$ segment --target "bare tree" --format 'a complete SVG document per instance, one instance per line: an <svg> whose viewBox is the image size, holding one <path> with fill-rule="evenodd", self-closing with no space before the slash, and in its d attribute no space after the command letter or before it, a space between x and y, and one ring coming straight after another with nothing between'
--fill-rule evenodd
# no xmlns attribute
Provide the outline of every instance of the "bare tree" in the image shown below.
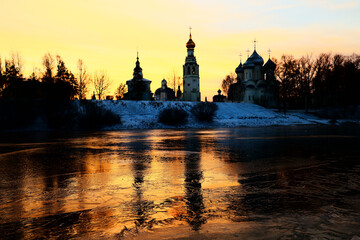
<svg viewBox="0 0 360 240"><path fill-rule="evenodd" d="M10 60L12 65L15 66L16 70L20 75L22 70L23 64L23 62L21 57L19 53L18 52L16 53L12 53L11 60Z"/></svg>
<svg viewBox="0 0 360 240"><path fill-rule="evenodd" d="M86 95L88 90L89 76L88 76L86 67L84 65L82 60L80 58L78 61L78 96L80 100L85 99L86 99Z"/></svg>
<svg viewBox="0 0 360 240"><path fill-rule="evenodd" d="M7 84L8 84L14 80L21 80L22 78L23 77L21 72L22 68L22 60L19 54L17 53L15 54L13 53L10 59L5 59L5 69L4 73L6 78Z"/></svg>
<svg viewBox="0 0 360 240"><path fill-rule="evenodd" d="M116 98L119 100L123 98L126 91L126 84L120 83L120 84L117 89L115 93Z"/></svg>
<svg viewBox="0 0 360 240"><path fill-rule="evenodd" d="M236 77L234 73L231 73L225 77L226 78L222 80L222 84L221 86L222 90L226 96L227 94L228 96L228 90L229 92L230 85L236 82Z"/></svg>
<svg viewBox="0 0 360 240"><path fill-rule="evenodd" d="M173 69L168 76L168 86L174 90L176 93L177 87L182 85L180 80L180 76L178 75L177 71Z"/></svg>
<svg viewBox="0 0 360 240"><path fill-rule="evenodd" d="M5 87L5 79L2 63L2 59L0 56L0 95L2 91Z"/></svg>
<svg viewBox="0 0 360 240"><path fill-rule="evenodd" d="M43 74L43 81L48 82L53 82L53 74L54 66L55 62L54 59L50 53L48 53L43 56L42 63L45 69L45 72Z"/></svg>
<svg viewBox="0 0 360 240"><path fill-rule="evenodd" d="M296 59L292 56L290 55L283 55L279 64L278 71L275 73L277 73L277 77L280 81L281 82L280 87L280 97L282 102L284 113L286 113L289 98L293 97L296 93L294 90L296 86L295 78L299 76L298 71L298 63Z"/></svg>
<svg viewBox="0 0 360 240"><path fill-rule="evenodd" d="M301 86L301 90L302 94L301 94L304 98L305 110L307 113L308 109L308 99L310 95L311 91L311 83L312 83L315 76L316 70L314 62L314 60L311 55L306 55L308 56L302 57L300 58L298 62L299 66L299 72L302 79Z"/></svg>
<svg viewBox="0 0 360 240"><path fill-rule="evenodd" d="M103 72L100 73L96 72L93 77L92 82L94 87L95 93L98 97L99 100L101 100L105 94L105 93L111 84L111 82L108 76Z"/></svg>
<svg viewBox="0 0 360 240"><path fill-rule="evenodd" d="M320 106L327 102L326 95L327 90L326 81L327 75L328 77L330 73L332 68L332 54L325 53L321 53L317 58L314 64L315 64L316 74L313 80L312 86L313 92L313 96L316 102L316 104Z"/></svg>

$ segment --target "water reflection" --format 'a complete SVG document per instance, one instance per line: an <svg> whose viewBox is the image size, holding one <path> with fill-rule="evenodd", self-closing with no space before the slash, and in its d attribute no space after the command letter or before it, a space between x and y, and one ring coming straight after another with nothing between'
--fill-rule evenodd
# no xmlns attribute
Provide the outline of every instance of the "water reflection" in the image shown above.
<svg viewBox="0 0 360 240"><path fill-rule="evenodd" d="M342 238L357 234L360 202L360 164L358 160L360 155L359 142L359 129L317 128L300 127L292 128L198 130L162 130L88 133L65 135L38 136L34 139L14 133L9 141L0 142L0 190L0 236L5 239L24 238L28 239L47 238L101 238L133 236L141 232L154 231L168 227L188 226L189 230L203 233L213 222L222 223L229 221L245 224L258 223L261 229L275 229L283 236L305 238L313 235L321 238L334 236ZM321 228L321 233L314 231Z"/></svg>
<svg viewBox="0 0 360 240"><path fill-rule="evenodd" d="M199 230L202 224L203 224L207 221L203 215L204 207L202 191L202 187L201 183L203 179L203 177L200 163L201 145L199 138L196 136L194 137L186 138L186 147L190 152L187 153L185 157L185 192L185 196L187 211L187 215L186 220L191 226L193 230Z"/></svg>
<svg viewBox="0 0 360 240"><path fill-rule="evenodd" d="M129 151L137 154L133 156L132 163L132 168L134 179L133 185L135 194L134 199L132 203L132 209L135 215L135 223L137 227L141 227L145 225L150 219L150 212L153 207L153 203L145 199L143 195L143 191L145 191L144 180L144 176L152 161L152 157L148 153L151 147L144 141L139 141L135 142L131 142L129 145Z"/></svg>

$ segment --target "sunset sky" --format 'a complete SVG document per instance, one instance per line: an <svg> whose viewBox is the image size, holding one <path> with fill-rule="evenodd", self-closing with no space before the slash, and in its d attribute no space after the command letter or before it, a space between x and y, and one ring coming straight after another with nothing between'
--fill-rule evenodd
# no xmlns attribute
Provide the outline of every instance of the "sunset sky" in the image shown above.
<svg viewBox="0 0 360 240"><path fill-rule="evenodd" d="M22 56L25 76L29 75L35 67L42 70L41 59L46 52L62 56L68 68L75 74L78 58L82 59L90 72L105 70L111 79L113 84L108 94L112 94L118 85L131 79L138 49L144 77L153 81L151 85L152 92L159 88L161 80L168 77L174 70L182 79L182 68L186 54L186 45L191 25L193 39L196 44L195 53L200 69L200 89L203 101L206 95L209 101L220 87L222 79L236 68L239 63L241 52L243 63L246 59L246 49L253 51L253 39L257 39L257 49L266 62L268 58L267 49L271 49L273 57L279 58L283 54L291 54L297 57L308 54L316 55L322 52L327 52L348 54L359 53L360 45L360 0L261 0L246 1L238 0L184 0L180 1L166 0L143 1L139 0L128 1L116 0L0 0L0 54L3 59L17 52Z"/></svg>

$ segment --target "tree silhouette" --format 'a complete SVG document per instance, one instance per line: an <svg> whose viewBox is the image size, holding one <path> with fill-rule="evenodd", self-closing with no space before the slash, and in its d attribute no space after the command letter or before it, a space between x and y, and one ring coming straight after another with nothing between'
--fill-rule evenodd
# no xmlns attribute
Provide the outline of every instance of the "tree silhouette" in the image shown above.
<svg viewBox="0 0 360 240"><path fill-rule="evenodd" d="M6 85L5 84L5 77L3 71L2 60L0 56L0 96L2 95L2 91L4 90Z"/></svg>
<svg viewBox="0 0 360 240"><path fill-rule="evenodd" d="M299 69L300 67L299 73L302 79L300 83L301 89L301 96L303 97L304 101L305 110L307 113L308 109L309 100L311 92L311 83L312 83L315 76L316 70L314 62L314 60L311 56L307 55L308 56L302 57L299 60Z"/></svg>
<svg viewBox="0 0 360 240"><path fill-rule="evenodd" d="M78 96L80 100L85 99L86 99L86 96L88 89L87 87L89 82L89 76L88 76L86 67L84 65L82 60L80 58L78 61L78 76L77 80L78 90Z"/></svg>
<svg viewBox="0 0 360 240"><path fill-rule="evenodd" d="M59 87L59 96L62 96L67 99L74 99L77 94L78 85L75 76L66 67L64 62L59 55L58 57L57 55L57 74L55 75L55 79L57 87Z"/></svg>
<svg viewBox="0 0 360 240"><path fill-rule="evenodd" d="M120 83L120 84L117 89L115 93L117 99L119 100L123 98L126 91L126 84Z"/></svg>
<svg viewBox="0 0 360 240"><path fill-rule="evenodd" d="M9 59L5 59L5 69L1 71L1 93L2 97L11 98L16 98L21 97L23 77L22 72L21 74L22 64L21 57L17 54L13 54L11 58Z"/></svg>
<svg viewBox="0 0 360 240"><path fill-rule="evenodd" d="M177 71L173 69L169 75L168 76L168 86L173 87L174 93L178 88L178 86L182 87L182 82L180 80L180 75L179 77Z"/></svg>
<svg viewBox="0 0 360 240"><path fill-rule="evenodd" d="M299 75L297 67L297 61L293 56L287 55L282 55L281 59L277 73L277 78L281 81L279 93L280 93L280 98L283 108L284 112L286 112L289 103L289 99L292 99L296 93L295 90L295 81L297 76Z"/></svg>
<svg viewBox="0 0 360 240"><path fill-rule="evenodd" d="M231 84L234 84L236 81L236 77L234 73L231 73L225 77L226 78L222 80L222 83L221 88L225 95L228 96L228 92Z"/></svg>
<svg viewBox="0 0 360 240"><path fill-rule="evenodd" d="M42 81L46 83L54 83L53 73L54 67L54 59L50 53L48 53L44 55L42 61L43 66L45 69L45 70L42 77Z"/></svg>
<svg viewBox="0 0 360 240"><path fill-rule="evenodd" d="M94 75L92 80L95 92L95 93L98 97L98 98L100 101L103 97L106 91L109 87L111 83L109 77L103 72L99 73L97 71Z"/></svg>

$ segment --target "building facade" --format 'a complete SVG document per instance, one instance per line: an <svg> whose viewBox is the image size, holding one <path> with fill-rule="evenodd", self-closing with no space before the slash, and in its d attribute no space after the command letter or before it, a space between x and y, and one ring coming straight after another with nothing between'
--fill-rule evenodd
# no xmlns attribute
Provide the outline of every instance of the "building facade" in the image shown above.
<svg viewBox="0 0 360 240"><path fill-rule="evenodd" d="M152 93L150 87L151 81L147 79L143 78L142 68L140 66L139 57L137 56L136 66L135 66L133 74L133 78L127 81L126 82L128 90L128 92L124 94L124 99L129 100L152 100Z"/></svg>
<svg viewBox="0 0 360 240"><path fill-rule="evenodd" d="M175 100L175 91L167 86L167 82L164 78L161 83L161 88L158 88L155 92L154 96L154 100L159 101L171 101Z"/></svg>
<svg viewBox="0 0 360 240"><path fill-rule="evenodd" d="M237 83L230 85L228 93L228 100L235 102L241 102L252 103L260 105L267 107L277 107L278 105L279 82L276 80L274 72L275 72L276 65L269 57L268 61L264 65L264 61L262 57L256 52L256 48L254 51L244 64L240 63L238 67L235 70L237 77Z"/></svg>
<svg viewBox="0 0 360 240"><path fill-rule="evenodd" d="M220 89L216 92L218 92L218 94L213 96L213 102L225 102L226 100L226 95L225 97L222 93L221 95L221 91Z"/></svg>
<svg viewBox="0 0 360 240"><path fill-rule="evenodd" d="M188 42L186 44L187 52L187 56L185 60L185 64L183 66L183 91L182 100L185 101L200 101L201 98L199 84L199 66L197 63L195 55L194 57L194 52L195 44L192 39L191 32L190 35Z"/></svg>

